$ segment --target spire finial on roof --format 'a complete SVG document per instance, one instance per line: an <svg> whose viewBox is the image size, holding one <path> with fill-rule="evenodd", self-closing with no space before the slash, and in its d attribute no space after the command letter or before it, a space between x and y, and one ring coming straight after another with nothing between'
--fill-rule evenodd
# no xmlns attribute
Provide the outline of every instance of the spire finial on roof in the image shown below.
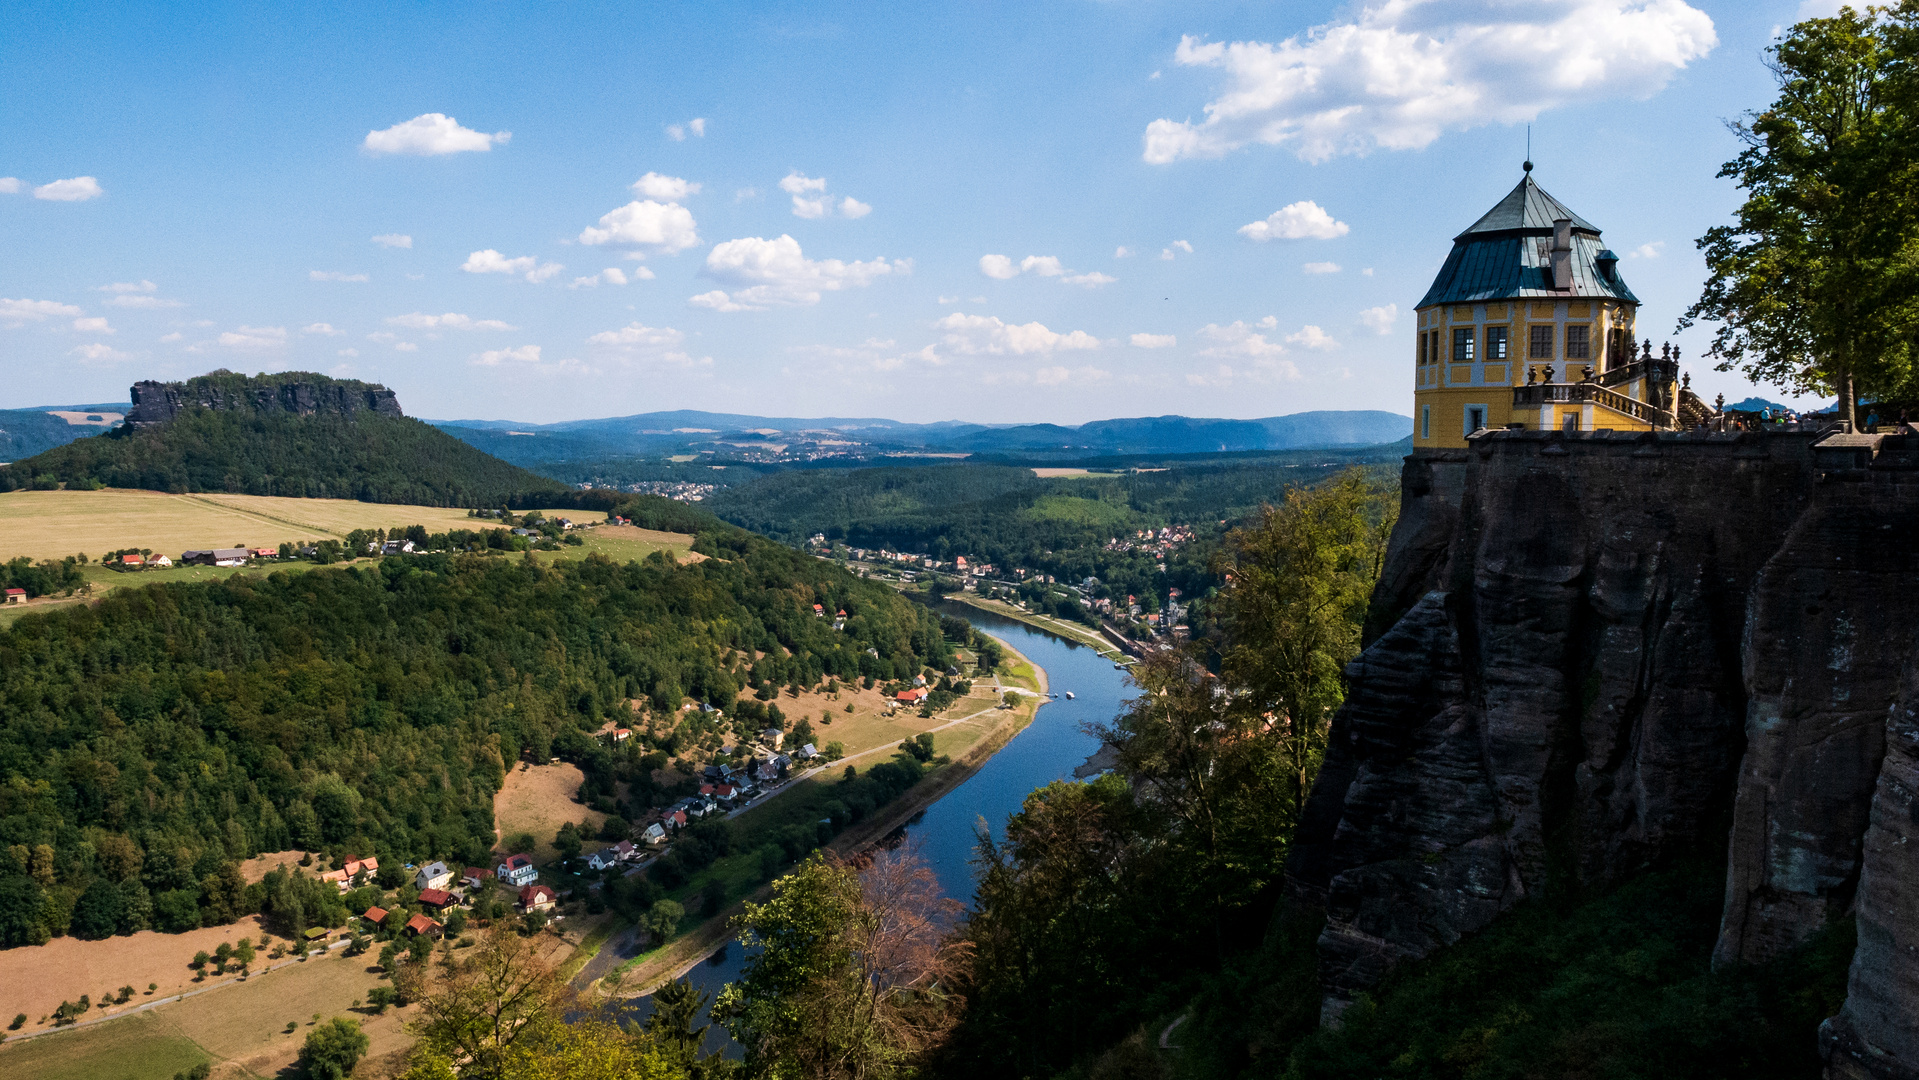
<svg viewBox="0 0 1919 1080"><path fill-rule="evenodd" d="M1533 165L1530 159L1531 125L1527 125L1527 142L1526 157L1522 165L1522 169L1524 173L1528 174L1532 171Z"/></svg>
<svg viewBox="0 0 1919 1080"><path fill-rule="evenodd" d="M1533 163L1529 160L1525 160L1522 164L1522 171L1528 174L1533 170Z"/></svg>

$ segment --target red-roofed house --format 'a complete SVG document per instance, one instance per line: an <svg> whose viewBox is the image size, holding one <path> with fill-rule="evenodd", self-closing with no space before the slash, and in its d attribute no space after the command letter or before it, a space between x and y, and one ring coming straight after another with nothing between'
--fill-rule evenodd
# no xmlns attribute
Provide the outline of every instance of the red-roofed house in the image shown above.
<svg viewBox="0 0 1919 1080"><path fill-rule="evenodd" d="M528 885L519 891L519 905L525 912L542 911L550 911L557 903L556 894L549 888L543 885Z"/></svg>
<svg viewBox="0 0 1919 1080"><path fill-rule="evenodd" d="M915 704L927 698L930 692L923 686L899 692L896 696L896 701L905 704Z"/></svg>
<svg viewBox="0 0 1919 1080"><path fill-rule="evenodd" d="M481 888L494 876L493 872L482 868L468 867L463 870L461 878L462 882L472 888Z"/></svg>
<svg viewBox="0 0 1919 1080"><path fill-rule="evenodd" d="M455 898L451 893L443 889L434 888L420 891L419 900L422 905L436 909L442 909L455 903Z"/></svg>
<svg viewBox="0 0 1919 1080"><path fill-rule="evenodd" d="M677 810L665 816L663 820L665 824L675 828L681 828L685 826L687 818L685 812Z"/></svg>
<svg viewBox="0 0 1919 1080"><path fill-rule="evenodd" d="M414 935L423 935L433 938L439 938L443 931L442 925L437 921L423 914L418 914L411 917L405 925L404 932Z"/></svg>
<svg viewBox="0 0 1919 1080"><path fill-rule="evenodd" d="M349 879L363 872L372 876L379 868L378 858L368 858L362 859L348 855L341 866Z"/></svg>
<svg viewBox="0 0 1919 1080"><path fill-rule="evenodd" d="M363 913L362 918L368 922L377 925L383 924L389 913L386 909L376 906L371 906Z"/></svg>
<svg viewBox="0 0 1919 1080"><path fill-rule="evenodd" d="M4 592L4 602L9 604L24 603L27 599L27 594L25 590L21 588L7 588Z"/></svg>
<svg viewBox="0 0 1919 1080"><path fill-rule="evenodd" d="M824 610L823 605L817 603L812 606L816 617L824 617Z"/></svg>
<svg viewBox="0 0 1919 1080"><path fill-rule="evenodd" d="M129 553L121 556L119 561L123 566L132 567L143 567L145 564L145 557L136 553Z"/></svg>

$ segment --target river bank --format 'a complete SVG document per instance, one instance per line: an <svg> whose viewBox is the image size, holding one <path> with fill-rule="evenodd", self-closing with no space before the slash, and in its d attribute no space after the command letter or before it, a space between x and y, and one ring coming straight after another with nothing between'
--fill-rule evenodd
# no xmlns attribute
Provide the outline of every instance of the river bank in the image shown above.
<svg viewBox="0 0 1919 1080"><path fill-rule="evenodd" d="M844 857L857 854L895 832L977 774L995 754L1035 720L1041 706L1048 703L1049 683L1047 671L1011 645L1005 645L1006 658L1016 673L999 681L1031 681L1034 694L1015 709L1003 710L993 728L958 757L861 822L849 827L824 848ZM632 966L601 973L605 965L586 965L575 988L589 992L605 989L609 976L618 982L611 996L626 998L646 996L661 984L684 975L731 939L731 920L744 912L745 903L762 903L771 896L770 885L763 885L716 916L672 941L666 948Z"/></svg>
<svg viewBox="0 0 1919 1080"><path fill-rule="evenodd" d="M1080 624L1028 611L1003 601L984 598L964 593L943 594L943 599L1026 624L1091 647L1099 651L1101 655L1116 662L1125 659L1126 655L1101 634Z"/></svg>

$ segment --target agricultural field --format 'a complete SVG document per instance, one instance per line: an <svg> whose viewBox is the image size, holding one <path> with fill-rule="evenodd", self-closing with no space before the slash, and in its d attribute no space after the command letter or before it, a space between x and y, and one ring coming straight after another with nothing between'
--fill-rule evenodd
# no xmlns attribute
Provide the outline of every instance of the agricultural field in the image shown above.
<svg viewBox="0 0 1919 1080"><path fill-rule="evenodd" d="M378 982L367 957L346 958L337 954L283 967L127 1018L0 1047L0 1073L12 1080L72 1080L98 1077L113 1080L166 1080L176 1072L207 1060L215 1064L213 1077L270 1076L290 1069L309 1028L319 1020L345 1015L359 1020L372 1042L368 1057L355 1076L391 1072L379 1066L392 1063L412 1041L403 1028L407 1010L391 1009L382 1015L356 1005Z"/></svg>
<svg viewBox="0 0 1919 1080"><path fill-rule="evenodd" d="M29 1014L23 1032L46 1031L52 1021L43 1021L64 1001L76 1001L83 995L91 996L96 1006L88 1016L104 1016L197 988L187 963L197 951L213 952L221 943L232 945L243 936L258 942L265 933L264 925L254 916L229 925L208 927L178 934L147 930L130 935L90 941L68 936L56 937L42 945L0 949L0 985L8 989L0 998L8 1019L20 1011ZM135 992L126 1004L105 1011L96 1007L102 998L123 986L134 986ZM256 968L265 965L267 950L262 950ZM150 996L146 991L150 982L158 987Z"/></svg>
<svg viewBox="0 0 1919 1080"><path fill-rule="evenodd" d="M124 573L101 566L97 560L105 552L126 548L144 548L174 556L187 549L221 546L277 547L280 542L343 539L351 530L405 527L417 524L432 530L488 527L486 520L469 518L464 509L328 500L217 494L177 495L147 491L111 489L99 491L23 491L0 494L0 561L25 556L36 560L85 553L93 559L82 571L93 598L119 587L217 580L237 574L263 572L263 567L176 567ZM705 558L690 551L691 536L624 526L604 526L582 531L585 544L534 554L543 561L581 558L595 552L619 562L634 561L663 550L683 563ZM0 609L0 628L24 614L79 602L85 597L47 597ZM270 565L273 570L304 573L314 565L298 560ZM581 511L547 510L543 515L592 520L599 515Z"/></svg>

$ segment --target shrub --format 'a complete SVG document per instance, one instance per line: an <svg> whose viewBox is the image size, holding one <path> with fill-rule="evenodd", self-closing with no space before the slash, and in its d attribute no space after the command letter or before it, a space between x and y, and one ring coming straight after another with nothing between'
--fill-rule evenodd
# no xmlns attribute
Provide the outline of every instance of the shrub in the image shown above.
<svg viewBox="0 0 1919 1080"><path fill-rule="evenodd" d="M335 1017L307 1033L307 1042L299 1048L299 1066L314 1080L343 1080L367 1053L367 1033L359 1029L359 1022L343 1017Z"/></svg>

